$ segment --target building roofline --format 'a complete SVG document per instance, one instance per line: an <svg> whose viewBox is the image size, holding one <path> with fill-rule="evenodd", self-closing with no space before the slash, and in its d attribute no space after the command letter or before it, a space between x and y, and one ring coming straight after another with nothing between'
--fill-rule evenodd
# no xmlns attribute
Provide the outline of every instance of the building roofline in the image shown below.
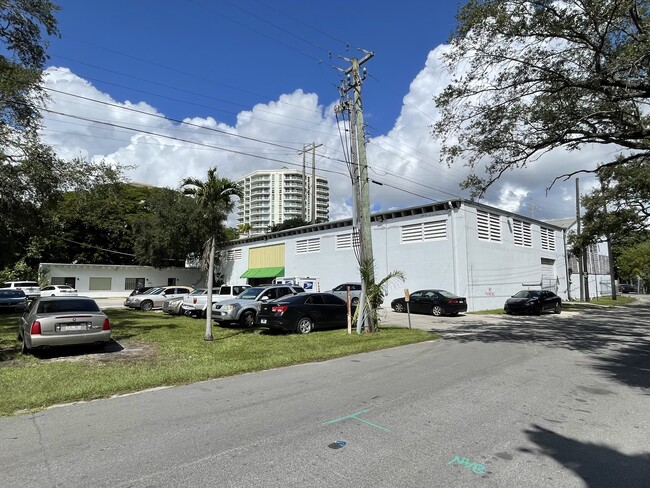
<svg viewBox="0 0 650 488"><path fill-rule="evenodd" d="M566 230L563 226L555 224L551 221L544 221L528 217L481 203L461 198L450 199L450 200L414 206L398 209L393 209L376 212L371 214L371 222L382 222L394 220L404 217L461 208L463 206L467 206L484 209L488 211L496 212L507 217L523 220L559 230ZM263 234L259 234L230 241L228 247L236 245L265 241L303 234L308 234L320 231L341 228L352 227L352 217L338 220L319 223Z"/></svg>

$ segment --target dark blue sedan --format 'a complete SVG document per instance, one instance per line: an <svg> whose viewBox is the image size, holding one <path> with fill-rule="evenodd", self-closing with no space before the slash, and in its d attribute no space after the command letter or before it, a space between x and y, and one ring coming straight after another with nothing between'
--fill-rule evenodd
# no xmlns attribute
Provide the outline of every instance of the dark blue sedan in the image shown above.
<svg viewBox="0 0 650 488"><path fill-rule="evenodd" d="M0 289L0 311L15 312L24 312L28 307L27 297L22 290L12 289Z"/></svg>

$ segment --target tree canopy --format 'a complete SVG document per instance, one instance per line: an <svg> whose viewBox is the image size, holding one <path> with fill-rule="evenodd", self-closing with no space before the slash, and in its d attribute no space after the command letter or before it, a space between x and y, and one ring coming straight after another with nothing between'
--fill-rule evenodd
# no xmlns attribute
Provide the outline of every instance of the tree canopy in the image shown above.
<svg viewBox="0 0 650 488"><path fill-rule="evenodd" d="M43 74L42 70L47 59L47 49L48 43L44 36L59 36L57 21L53 14L60 8L47 0L5 0L0 3L0 135L2 162L13 155L15 151L22 143L19 137L23 131L31 131L36 128L40 117L39 108L45 94L41 84Z"/></svg>
<svg viewBox="0 0 650 488"><path fill-rule="evenodd" d="M586 209L582 221L581 232L579 236L571 236L571 244L578 248L584 248L588 245L605 239L609 236L614 244L618 246L630 246L650 237L647 228L650 215L650 165L644 160L637 160L624 165L604 167L598 174L600 185L581 198L581 204Z"/></svg>
<svg viewBox="0 0 650 488"><path fill-rule="evenodd" d="M478 197L507 170L524 167L554 148L579 149L588 144L611 146L610 159L601 163L600 172L609 167L638 161L649 157L650 143L648 100L650 96L650 35L649 0L598 0L587 2L580 0L471 0L458 11L458 27L444 59L456 77L435 100L442 113L433 127L433 134L443 140L442 157L449 165L458 159L471 167L486 166L486 176L472 175L463 184ZM555 179L595 170L591 168L573 168Z"/></svg>

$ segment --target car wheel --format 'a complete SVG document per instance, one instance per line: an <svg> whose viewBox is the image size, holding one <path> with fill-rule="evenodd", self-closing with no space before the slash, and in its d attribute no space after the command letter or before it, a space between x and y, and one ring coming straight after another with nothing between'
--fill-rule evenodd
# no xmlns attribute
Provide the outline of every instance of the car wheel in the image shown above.
<svg viewBox="0 0 650 488"><path fill-rule="evenodd" d="M444 313L444 311L441 306L438 305L434 305L432 309L432 315L437 316L442 316Z"/></svg>
<svg viewBox="0 0 650 488"><path fill-rule="evenodd" d="M355 297L351 299L351 305L353 306L357 306L359 302L359 298L357 297Z"/></svg>
<svg viewBox="0 0 650 488"><path fill-rule="evenodd" d="M405 308L403 304L399 302L397 302L394 306L393 308L395 312L401 313L404 312Z"/></svg>
<svg viewBox="0 0 650 488"><path fill-rule="evenodd" d="M255 313L252 311L246 311L241 315L240 320L241 325L245 327L253 327L255 323Z"/></svg>
<svg viewBox="0 0 650 488"><path fill-rule="evenodd" d="M153 306L153 302L149 300L145 300L147 301L142 302L140 306L141 310L145 311L149 311L152 310Z"/></svg>
<svg viewBox="0 0 650 488"><path fill-rule="evenodd" d="M561 305L560 303L556 303L553 312L556 314L560 314L561 312Z"/></svg>
<svg viewBox="0 0 650 488"><path fill-rule="evenodd" d="M300 319L299 320L297 324L297 332L301 334L305 334L310 333L313 329L313 324L312 320L308 317L304 317Z"/></svg>
<svg viewBox="0 0 650 488"><path fill-rule="evenodd" d="M26 340L24 335L23 335L21 343L21 353L24 355L26 355L30 353L30 351L26 343Z"/></svg>

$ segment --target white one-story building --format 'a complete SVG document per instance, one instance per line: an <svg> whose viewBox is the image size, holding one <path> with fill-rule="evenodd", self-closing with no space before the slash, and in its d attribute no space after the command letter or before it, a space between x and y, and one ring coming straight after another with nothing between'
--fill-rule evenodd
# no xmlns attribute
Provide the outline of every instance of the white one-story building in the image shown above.
<svg viewBox="0 0 650 488"><path fill-rule="evenodd" d="M124 297L129 295L134 288L149 286L185 285L196 287L202 287L205 283L205 276L199 268L187 268L174 267L158 269L153 267L132 265L78 264L54 263L40 263L39 268L39 282L57 285L67 284L77 289L79 294L94 297Z"/></svg>
<svg viewBox="0 0 650 488"><path fill-rule="evenodd" d="M522 289L548 289L567 299L567 261L565 228L463 199L450 201L376 213L371 216L371 230L376 279L380 280L391 271L398 270L405 274L406 281L389 289L384 304L403 294L405 288L412 292L419 289L432 288L445 289L467 298L469 311L501 308L508 297ZM318 277L321 290L330 289L341 283L361 281L355 251L356 234L351 218L244 238L232 242L221 255L219 272L227 283L247 279L250 284L268 283L278 277Z"/></svg>

